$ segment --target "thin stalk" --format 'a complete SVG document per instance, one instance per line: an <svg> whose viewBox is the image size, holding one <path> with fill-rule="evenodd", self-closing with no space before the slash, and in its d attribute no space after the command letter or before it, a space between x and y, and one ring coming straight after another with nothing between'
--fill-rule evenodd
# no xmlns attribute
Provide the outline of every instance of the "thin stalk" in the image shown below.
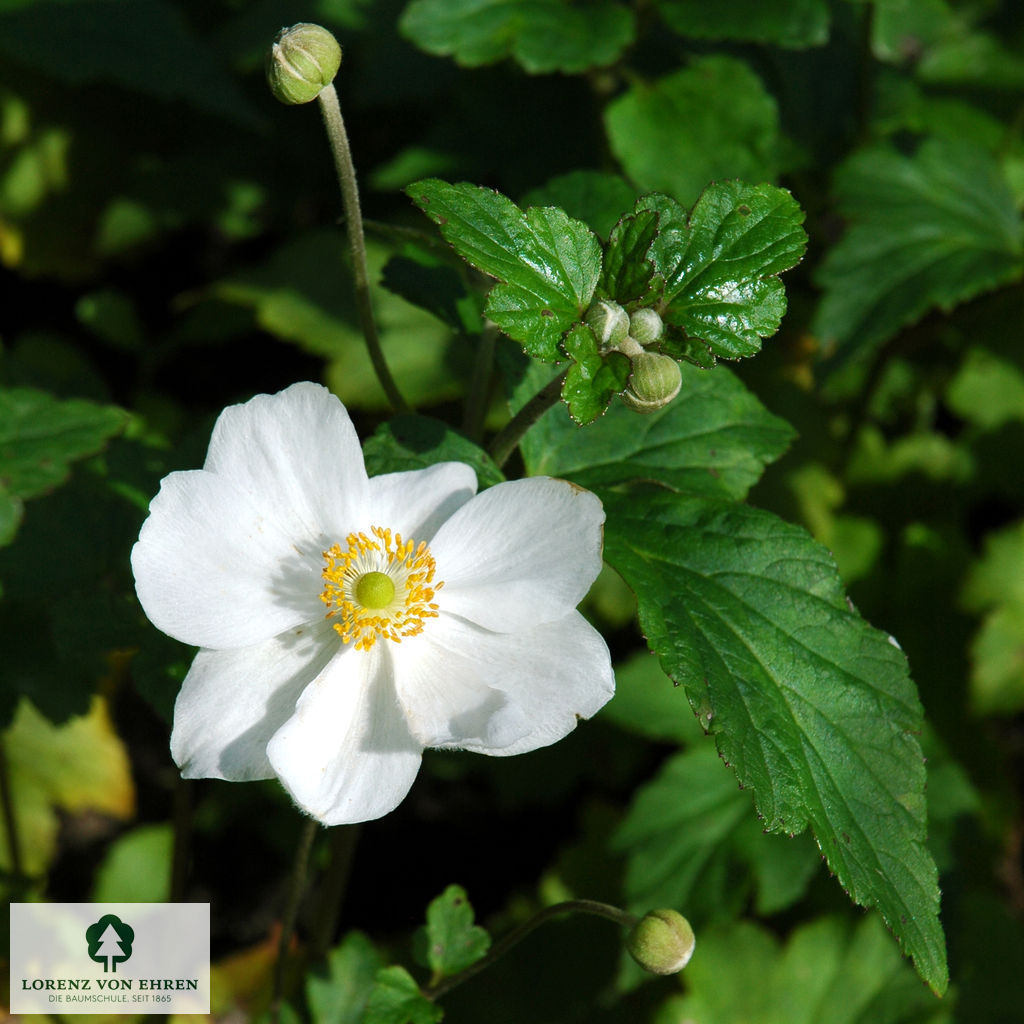
<svg viewBox="0 0 1024 1024"><path fill-rule="evenodd" d="M273 979L271 1011L271 1020L276 1024L279 1019L284 987L285 972L288 948L293 934L305 885L311 851L315 837L319 829L319 823L311 818L304 822L295 857L290 885L282 919Z"/></svg>
<svg viewBox="0 0 1024 1024"><path fill-rule="evenodd" d="M458 973L424 989L423 994L428 998L434 1000L485 969L502 957L540 925L557 916L570 913L586 913L605 918L626 928L632 928L638 921L634 916L616 907L593 900L570 900L545 908L504 937L492 947L485 957Z"/></svg>
<svg viewBox="0 0 1024 1024"><path fill-rule="evenodd" d="M463 432L473 440L479 442L483 432L483 426L489 399L497 335L497 328L489 323L484 329L480 336L473 373L463 419Z"/></svg>
<svg viewBox="0 0 1024 1024"><path fill-rule="evenodd" d="M2 814L7 841L11 872L16 879L24 879L24 873L19 830L17 824L10 782L6 752L2 738L0 738L0 810Z"/></svg>
<svg viewBox="0 0 1024 1024"><path fill-rule="evenodd" d="M357 182L348 139L337 94L333 84L328 84L317 97L331 149L343 203L347 231L350 243L356 302L362 329L373 368L394 411L409 412L410 408L399 391L387 365L380 343L372 306L364 233Z"/></svg>
<svg viewBox="0 0 1024 1024"><path fill-rule="evenodd" d="M537 422L542 415L560 399L562 388L568 369L557 376L533 396L495 437L491 443L489 451L494 461L499 467L503 466L527 431Z"/></svg>
<svg viewBox="0 0 1024 1024"><path fill-rule="evenodd" d="M337 931L337 925L344 896L347 887L356 848L361 831L361 825L340 825L330 829L328 864L318 892L318 911L311 929L308 947L310 962L316 962L325 954Z"/></svg>
<svg viewBox="0 0 1024 1024"><path fill-rule="evenodd" d="M176 781L173 797L173 844L169 901L174 903L183 901L187 879L191 845L194 785L190 780L178 777Z"/></svg>

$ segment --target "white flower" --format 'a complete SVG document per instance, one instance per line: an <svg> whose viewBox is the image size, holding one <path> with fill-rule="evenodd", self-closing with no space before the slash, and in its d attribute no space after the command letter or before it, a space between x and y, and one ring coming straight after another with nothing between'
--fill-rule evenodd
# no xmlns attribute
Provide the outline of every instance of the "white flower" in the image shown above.
<svg viewBox="0 0 1024 1024"><path fill-rule="evenodd" d="M277 776L302 808L328 825L373 819L393 810L411 788L425 747L457 748L497 755L519 754L557 741L611 698L615 684L605 642L576 609L601 566L603 509L595 496L563 481L540 477L499 484L477 496L474 470L458 462L368 478L358 440L343 404L318 384L304 383L225 409L214 428L204 468L166 476L131 555L138 596L149 619L168 635L200 648L176 701L170 751L185 776L245 780Z"/></svg>

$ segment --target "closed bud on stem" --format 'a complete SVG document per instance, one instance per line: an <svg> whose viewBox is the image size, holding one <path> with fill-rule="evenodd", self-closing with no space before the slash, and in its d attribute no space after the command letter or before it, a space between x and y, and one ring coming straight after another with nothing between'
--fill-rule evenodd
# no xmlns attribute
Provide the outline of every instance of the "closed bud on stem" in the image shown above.
<svg viewBox="0 0 1024 1024"><path fill-rule="evenodd" d="M586 323L590 326L602 348L606 350L617 346L625 340L629 333L630 322L628 313L618 304L608 300L598 300L589 307L585 316Z"/></svg>
<svg viewBox="0 0 1024 1024"><path fill-rule="evenodd" d="M279 31L267 58L266 69L269 85L275 97L283 103L294 105L313 101L325 87L333 82L341 63L341 48L334 36L327 30L315 24L301 23Z"/></svg>
<svg viewBox="0 0 1024 1024"><path fill-rule="evenodd" d="M648 972L661 975L673 974L682 970L691 959L695 946L695 938L693 930L687 919L676 911L669 909L658 909L647 913L632 929L626 939L627 950L637 963Z"/></svg>
<svg viewBox="0 0 1024 1024"><path fill-rule="evenodd" d="M665 328L661 317L653 308L645 307L635 310L630 317L629 325L629 332L631 337L644 346L652 344L660 339Z"/></svg>
<svg viewBox="0 0 1024 1024"><path fill-rule="evenodd" d="M631 358L632 370L627 387L622 394L622 401L634 411L644 413L653 412L669 404L679 393L682 381L680 368L675 360L664 354L645 351Z"/></svg>

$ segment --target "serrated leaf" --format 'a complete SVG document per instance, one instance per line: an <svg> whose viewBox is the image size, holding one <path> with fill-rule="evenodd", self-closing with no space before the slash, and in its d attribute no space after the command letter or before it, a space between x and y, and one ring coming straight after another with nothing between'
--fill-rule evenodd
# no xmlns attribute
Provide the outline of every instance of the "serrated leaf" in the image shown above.
<svg viewBox="0 0 1024 1024"><path fill-rule="evenodd" d="M593 0L585 6L572 5L571 0L412 0L398 23L402 34L432 55L453 56L458 62L470 67L493 63L511 55L528 73L561 72L572 74L613 63L633 40L635 30L632 12L613 0Z"/></svg>
<svg viewBox="0 0 1024 1024"><path fill-rule="evenodd" d="M363 1024L435 1024L443 1019L443 1009L423 996L415 981L405 969L399 966L380 968L376 975L374 985L367 1004Z"/></svg>
<svg viewBox="0 0 1024 1024"><path fill-rule="evenodd" d="M540 187L532 190L522 197L523 206L557 206L566 211L570 216L582 221L602 238L607 238L625 209L631 208L636 200L637 191L620 176L599 171L579 170L555 177Z"/></svg>
<svg viewBox="0 0 1024 1024"><path fill-rule="evenodd" d="M654 0L658 11L668 26L682 35L694 38L772 43L787 47L798 48L821 45L828 40L829 10L825 0L725 0L711 4L703 0Z"/></svg>
<svg viewBox="0 0 1024 1024"><path fill-rule="evenodd" d="M713 355L726 358L746 357L759 351L762 339L776 332L786 307L785 290L777 275L800 261L806 245L802 211L789 192L766 184L754 185L735 181L710 184L689 214L670 197L656 194L642 197L636 208L657 211L660 231L649 252L658 273L664 280L664 293L659 305L665 321L684 331L690 341L705 342ZM672 355L686 356L686 350L674 345L669 335L662 347Z"/></svg>
<svg viewBox="0 0 1024 1024"><path fill-rule="evenodd" d="M353 931L347 934L341 944L329 952L324 968L312 970L306 977L306 990L313 1024L363 1024L368 1001L378 971L382 965L382 959L370 939L361 932Z"/></svg>
<svg viewBox="0 0 1024 1024"><path fill-rule="evenodd" d="M790 425L767 411L730 370L721 366L709 371L683 363L680 395L664 409L642 416L615 401L601 420L586 430L578 430L559 409L550 410L524 438L521 447L529 473L564 477L595 491L638 480L655 481L675 490L741 499L760 477L765 466L785 452L794 435Z"/></svg>
<svg viewBox="0 0 1024 1024"><path fill-rule="evenodd" d="M554 207L529 208L525 213L508 198L492 190L465 183L451 185L435 178L411 184L406 193L440 228L447 241L466 261L499 281L489 294L486 313L500 328L538 358L553 362L561 358L559 343L563 334L582 317L594 294L601 270L600 242L587 226Z"/></svg>
<svg viewBox="0 0 1024 1024"><path fill-rule="evenodd" d="M605 411L613 397L625 388L631 369L629 359L621 352L613 351L602 354L592 330L582 323L569 332L564 341L565 350L572 360L562 389L562 397L568 406L571 417L579 425L590 423Z"/></svg>
<svg viewBox="0 0 1024 1024"><path fill-rule="evenodd" d="M946 311L969 298L1024 275L1024 233L1012 193L997 162L984 151L962 140L930 139L911 157L879 145L856 153L840 168L835 181L836 202L849 222L844 235L830 251L816 277L825 293L811 327L827 349L835 349L834 365L865 354L934 307Z"/></svg>
<svg viewBox="0 0 1024 1024"><path fill-rule="evenodd" d="M605 108L605 124L610 146L627 175L642 191L663 191L689 207L710 181L738 178L755 181L772 181L779 175L781 142L777 102L746 63L733 57L716 55L695 59L685 68L652 82L637 81Z"/></svg>
<svg viewBox="0 0 1024 1024"><path fill-rule="evenodd" d="M449 885L441 895L431 901L427 908L426 943L427 961L433 972L432 984L456 974L480 960L490 948L491 940L486 930L474 924L474 913L465 890L458 885Z"/></svg>
<svg viewBox="0 0 1024 1024"><path fill-rule="evenodd" d="M641 627L666 672L685 686L692 706L743 784L753 789L757 807L769 829L797 833L810 824L833 872L858 904L878 907L922 975L937 993L945 990L948 980L935 865L925 846L925 770L917 735L923 715L902 654L886 635L870 627L848 606L830 555L802 530L754 508L649 491L623 497L606 496L606 559L637 592Z"/></svg>
<svg viewBox="0 0 1024 1024"><path fill-rule="evenodd" d="M613 229L604 253L604 264L599 289L602 295L613 299L622 305L647 299L655 269L653 261L648 258L649 250L658 233L658 213L653 210L642 210L637 213L623 217Z"/></svg>
<svg viewBox="0 0 1024 1024"><path fill-rule="evenodd" d="M363 453L370 476L425 468L440 462L453 461L466 463L475 470L481 489L504 480L504 476L489 455L477 445L439 420L417 415L402 415L394 418L378 427L373 436L364 443Z"/></svg>
<svg viewBox="0 0 1024 1024"><path fill-rule="evenodd" d="M29 388L0 390L0 486L9 497L25 499L37 496L55 488L68 478L71 462L100 451L111 437L123 428L128 415L118 407L98 405L84 400L60 400L44 392Z"/></svg>
<svg viewBox="0 0 1024 1024"><path fill-rule="evenodd" d="M671 1001L671 1020L697 1020L704 1024L821 1024L827 1020L830 1024L938 1024L951 1020L950 1008L935 1000L913 976L874 915L854 923L835 917L822 918L796 929L781 948L777 939L765 929L747 922L704 930L698 935L697 951L686 971L687 993Z"/></svg>
<svg viewBox="0 0 1024 1024"><path fill-rule="evenodd" d="M625 892L630 906L638 909L662 906L683 908L694 925L739 912L756 886L759 909L776 910L799 898L821 861L810 838L763 835L761 825L752 814L751 795L740 790L710 743L698 743L692 749L669 759L655 778L637 791L626 816L613 838L613 848L626 855Z"/></svg>

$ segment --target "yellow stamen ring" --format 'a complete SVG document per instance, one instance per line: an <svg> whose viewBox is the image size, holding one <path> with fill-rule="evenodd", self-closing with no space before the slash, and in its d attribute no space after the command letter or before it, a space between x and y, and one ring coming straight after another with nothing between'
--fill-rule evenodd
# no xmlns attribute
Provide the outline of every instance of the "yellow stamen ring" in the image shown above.
<svg viewBox="0 0 1024 1024"><path fill-rule="evenodd" d="M324 586L320 598L328 607L327 618L340 617L332 625L346 643L354 642L357 650L369 650L381 636L395 642L422 633L424 620L438 615L438 605L432 600L444 582L434 582L436 563L424 542L407 541L389 529L373 526L369 536L363 532L348 534L346 551L338 543L323 553L325 565L322 571Z"/></svg>

